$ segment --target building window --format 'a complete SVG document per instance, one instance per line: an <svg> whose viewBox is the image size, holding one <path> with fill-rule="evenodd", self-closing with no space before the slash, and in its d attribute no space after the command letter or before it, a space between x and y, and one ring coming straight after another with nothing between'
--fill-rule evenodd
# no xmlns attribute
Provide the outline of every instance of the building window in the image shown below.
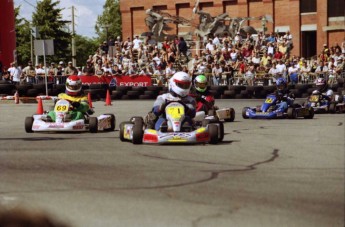
<svg viewBox="0 0 345 227"><path fill-rule="evenodd" d="M328 12L328 17L343 17L345 13L344 11L345 7L345 1L343 0L328 0L327 4Z"/></svg>
<svg viewBox="0 0 345 227"><path fill-rule="evenodd" d="M300 11L301 13L305 13L316 12L317 11L317 7L316 0L301 0L300 3Z"/></svg>
<svg viewBox="0 0 345 227"><path fill-rule="evenodd" d="M165 5L160 5L158 6L153 6L152 9L155 10L162 11L163 10L167 10L167 6Z"/></svg>

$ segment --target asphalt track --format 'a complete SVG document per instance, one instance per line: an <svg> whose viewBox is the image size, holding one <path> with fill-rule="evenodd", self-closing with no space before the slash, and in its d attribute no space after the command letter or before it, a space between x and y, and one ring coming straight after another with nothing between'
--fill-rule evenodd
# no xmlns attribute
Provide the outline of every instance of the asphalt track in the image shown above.
<svg viewBox="0 0 345 227"><path fill-rule="evenodd" d="M117 121L115 132L93 134L87 133L40 133L26 134L24 128L24 118L36 112L36 104L0 104L0 204L4 206L22 206L34 209L44 209L55 217L64 221L75 227L94 227L133 226L148 227L177 226L181 227L276 226L325 226L340 227L344 226L344 182L345 114L327 114L317 115L311 120L300 119L292 120L243 120L241 114L242 107L259 105L262 100L217 100L217 105L221 107L229 106L234 108L236 112L235 122L226 124L224 142L217 145L164 146L146 145L136 145L120 142L118 126L121 121L128 120L130 116L142 116L146 114L154 101L132 101L113 101L111 106L104 106L104 102L93 102L96 114L107 113L115 113ZM49 103L44 103L45 109Z"/></svg>

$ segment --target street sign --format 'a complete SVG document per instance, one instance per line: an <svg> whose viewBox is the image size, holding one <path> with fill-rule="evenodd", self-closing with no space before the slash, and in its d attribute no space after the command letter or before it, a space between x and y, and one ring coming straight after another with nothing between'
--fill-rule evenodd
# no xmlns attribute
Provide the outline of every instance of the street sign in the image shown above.
<svg viewBox="0 0 345 227"><path fill-rule="evenodd" d="M47 55L54 55L54 44L53 40L34 40L34 44L35 54L36 56Z"/></svg>

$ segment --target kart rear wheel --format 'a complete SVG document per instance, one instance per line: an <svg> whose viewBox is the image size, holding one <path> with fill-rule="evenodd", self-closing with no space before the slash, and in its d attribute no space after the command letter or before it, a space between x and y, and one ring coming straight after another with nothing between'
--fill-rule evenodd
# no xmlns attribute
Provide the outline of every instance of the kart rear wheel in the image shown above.
<svg viewBox="0 0 345 227"><path fill-rule="evenodd" d="M32 127L34 119L32 118L34 117L26 117L25 120L25 131L28 133L33 133Z"/></svg>
<svg viewBox="0 0 345 227"><path fill-rule="evenodd" d="M135 119L134 124L132 129L133 131L133 138L132 143L135 144L142 144L143 138L143 122L139 119Z"/></svg>
<svg viewBox="0 0 345 227"><path fill-rule="evenodd" d="M308 115L303 118L307 119L313 119L314 115L314 109L311 107L309 107L308 110Z"/></svg>
<svg viewBox="0 0 345 227"><path fill-rule="evenodd" d="M133 122L127 121L125 122L121 122L119 126L120 134L120 140L123 142L127 140L124 138L124 136L125 128L123 127L127 124L133 124Z"/></svg>
<svg viewBox="0 0 345 227"><path fill-rule="evenodd" d="M290 107L289 107L287 111L287 115L289 119L295 119L297 117L297 113L295 109L296 108Z"/></svg>
<svg viewBox="0 0 345 227"><path fill-rule="evenodd" d="M131 117L130 120L132 122L142 122L143 124L144 120L143 117L139 116L133 116L135 117Z"/></svg>
<svg viewBox="0 0 345 227"><path fill-rule="evenodd" d="M209 136L210 138L209 143L212 144L217 144L218 142L218 125L216 124L209 124L208 126Z"/></svg>
<svg viewBox="0 0 345 227"><path fill-rule="evenodd" d="M97 133L98 131L98 121L97 117L89 117L89 131L92 133Z"/></svg>
<svg viewBox="0 0 345 227"><path fill-rule="evenodd" d="M111 123L111 127L107 129L104 130L107 131L114 131L115 129L116 123L116 119L114 114L113 114L108 113L104 115L108 115L111 116L111 121L110 119Z"/></svg>
<svg viewBox="0 0 345 227"><path fill-rule="evenodd" d="M233 122L235 118L235 110L232 108L230 108L230 118L229 119L225 119L226 122Z"/></svg>
<svg viewBox="0 0 345 227"><path fill-rule="evenodd" d="M335 113L336 111L336 103L332 102L329 106L329 112L331 113Z"/></svg>
<svg viewBox="0 0 345 227"><path fill-rule="evenodd" d="M244 119L248 119L248 115L247 117L246 113L249 108L250 107L244 107L242 110L242 116Z"/></svg>

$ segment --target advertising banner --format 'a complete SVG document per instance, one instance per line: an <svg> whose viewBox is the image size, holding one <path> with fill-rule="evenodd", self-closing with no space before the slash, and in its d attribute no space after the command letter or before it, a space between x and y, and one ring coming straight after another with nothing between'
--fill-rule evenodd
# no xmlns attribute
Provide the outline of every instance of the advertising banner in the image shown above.
<svg viewBox="0 0 345 227"><path fill-rule="evenodd" d="M124 76L80 76L81 80L83 84L108 84L111 86L130 86L143 87L150 86L152 85L151 80L151 76L143 75L138 75L131 76L133 75L127 76L128 75Z"/></svg>

